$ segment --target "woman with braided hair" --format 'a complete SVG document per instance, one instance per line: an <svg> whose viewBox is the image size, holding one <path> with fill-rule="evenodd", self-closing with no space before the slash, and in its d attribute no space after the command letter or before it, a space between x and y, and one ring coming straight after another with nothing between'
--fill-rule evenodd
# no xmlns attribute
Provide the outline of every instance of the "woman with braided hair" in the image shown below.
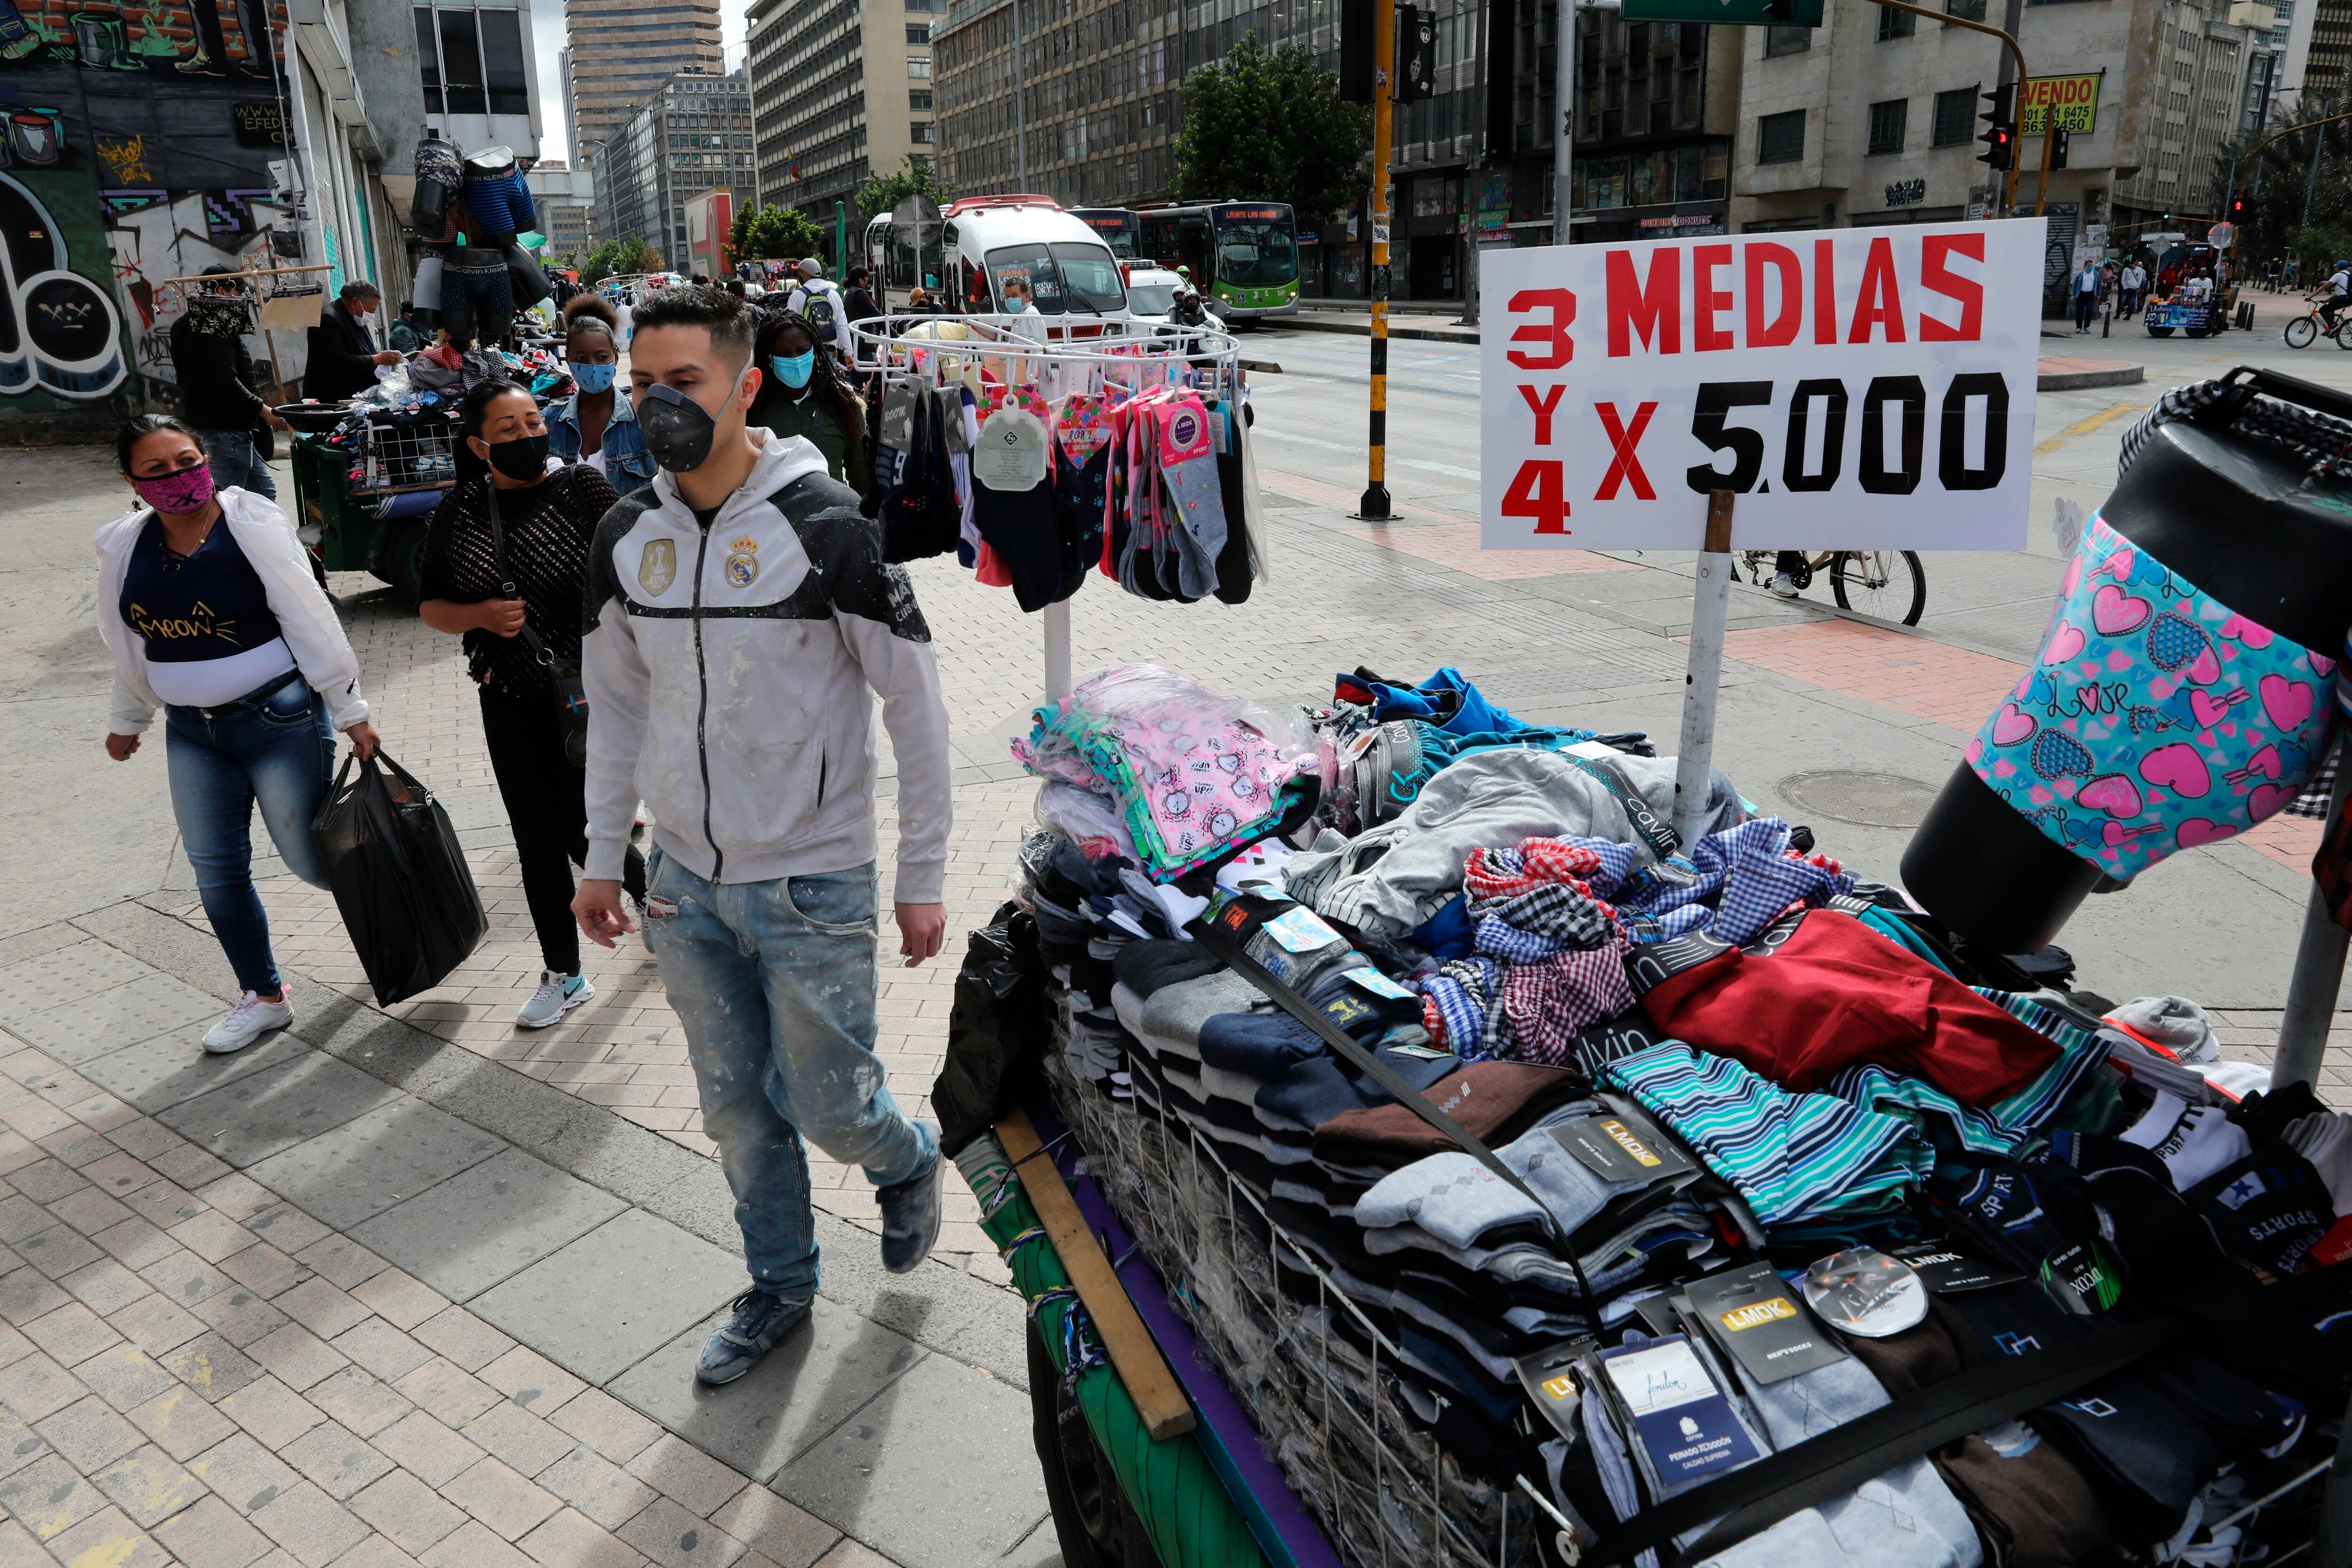
<svg viewBox="0 0 2352 1568"><path fill-rule="evenodd" d="M748 415L749 423L763 426L781 437L806 437L824 456L830 474L865 496L871 484L863 403L839 375L831 354L820 349L817 331L803 315L789 311L773 311L765 316L755 343L754 363L763 374L762 383Z"/></svg>

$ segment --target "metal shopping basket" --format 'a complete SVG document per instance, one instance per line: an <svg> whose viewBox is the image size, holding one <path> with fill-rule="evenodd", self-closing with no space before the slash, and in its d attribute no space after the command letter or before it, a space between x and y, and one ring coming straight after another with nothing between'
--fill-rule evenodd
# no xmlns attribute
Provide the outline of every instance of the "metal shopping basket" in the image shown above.
<svg viewBox="0 0 2352 1568"><path fill-rule="evenodd" d="M447 421L395 426L371 421L366 426L363 443L355 451L348 488L352 498L373 499L423 490L446 489L457 479L454 447L457 426Z"/></svg>

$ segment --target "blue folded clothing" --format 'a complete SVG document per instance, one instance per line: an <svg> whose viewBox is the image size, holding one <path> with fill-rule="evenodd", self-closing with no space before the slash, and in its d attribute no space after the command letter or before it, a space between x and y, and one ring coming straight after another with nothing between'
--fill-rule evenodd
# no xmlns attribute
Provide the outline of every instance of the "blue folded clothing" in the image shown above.
<svg viewBox="0 0 2352 1568"><path fill-rule="evenodd" d="M513 234L536 227L535 207L522 174L511 172L490 179L468 177L464 184L464 200L478 229L485 234Z"/></svg>

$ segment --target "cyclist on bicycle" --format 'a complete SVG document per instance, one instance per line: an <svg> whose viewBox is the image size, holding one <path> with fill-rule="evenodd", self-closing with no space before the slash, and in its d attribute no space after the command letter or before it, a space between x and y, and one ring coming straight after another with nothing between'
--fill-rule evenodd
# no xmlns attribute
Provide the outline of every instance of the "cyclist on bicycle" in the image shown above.
<svg viewBox="0 0 2352 1568"><path fill-rule="evenodd" d="M2330 276L2319 292L2310 297L2322 300L2317 308L2325 329L2331 335L2337 330L2339 315L2348 307L2352 307L2352 260L2339 259L2333 264Z"/></svg>

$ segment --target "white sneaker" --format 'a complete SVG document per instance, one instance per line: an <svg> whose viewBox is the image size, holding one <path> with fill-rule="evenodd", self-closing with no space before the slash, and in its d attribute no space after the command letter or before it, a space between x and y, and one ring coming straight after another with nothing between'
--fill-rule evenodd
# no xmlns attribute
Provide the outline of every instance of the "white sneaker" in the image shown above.
<svg viewBox="0 0 2352 1568"><path fill-rule="evenodd" d="M203 1045L207 1053L230 1054L247 1047L263 1034L290 1025L292 1014L289 1005L284 1000L265 1003L255 992L246 991L232 1010L203 1037Z"/></svg>
<svg viewBox="0 0 2352 1568"><path fill-rule="evenodd" d="M1769 584L1770 591L1780 597L1794 598L1800 596L1800 592L1791 576L1786 573L1777 573Z"/></svg>
<svg viewBox="0 0 2352 1568"><path fill-rule="evenodd" d="M519 1027L534 1029L546 1027L556 1023L569 1011L591 999L594 994L593 986L583 975L567 976L552 971L543 971L541 983L532 996L519 1011L517 1022Z"/></svg>

